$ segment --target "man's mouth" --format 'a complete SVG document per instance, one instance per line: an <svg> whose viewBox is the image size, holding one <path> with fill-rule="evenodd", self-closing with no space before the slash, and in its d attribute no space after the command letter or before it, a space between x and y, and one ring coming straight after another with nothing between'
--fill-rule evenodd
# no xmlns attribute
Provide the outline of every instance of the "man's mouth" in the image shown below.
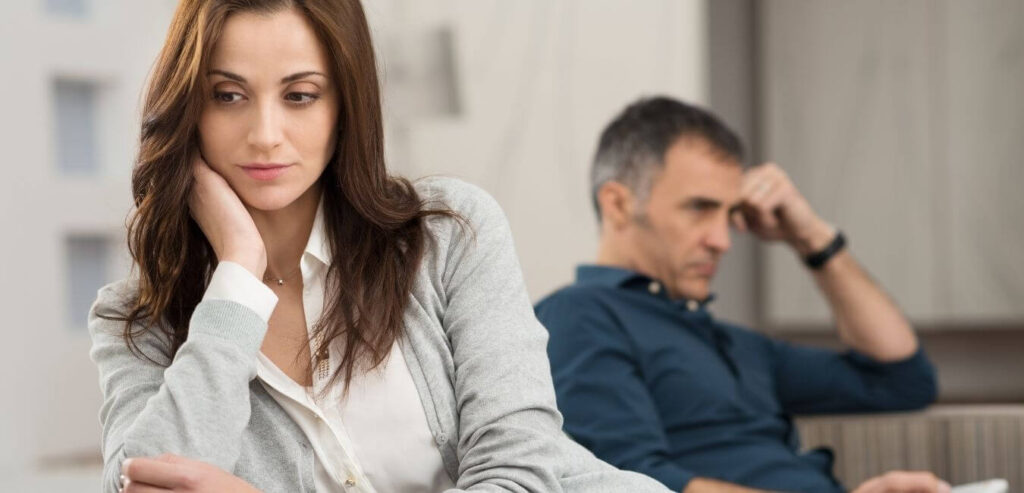
<svg viewBox="0 0 1024 493"><path fill-rule="evenodd" d="M703 277L707 277L709 278L714 276L717 270L717 264L713 263L703 263L692 266L692 271Z"/></svg>

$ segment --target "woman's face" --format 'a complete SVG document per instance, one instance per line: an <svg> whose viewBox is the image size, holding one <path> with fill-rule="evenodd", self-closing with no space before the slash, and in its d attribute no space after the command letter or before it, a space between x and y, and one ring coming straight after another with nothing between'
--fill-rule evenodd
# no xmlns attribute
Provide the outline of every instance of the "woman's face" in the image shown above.
<svg viewBox="0 0 1024 493"><path fill-rule="evenodd" d="M213 51L206 77L210 90L206 97L199 124L202 155L210 166L223 176L248 207L264 211L278 210L287 206L312 188L325 168L335 148L335 131L338 114L338 97L324 48L303 15L294 8L271 14L236 13L228 17L221 36Z"/></svg>

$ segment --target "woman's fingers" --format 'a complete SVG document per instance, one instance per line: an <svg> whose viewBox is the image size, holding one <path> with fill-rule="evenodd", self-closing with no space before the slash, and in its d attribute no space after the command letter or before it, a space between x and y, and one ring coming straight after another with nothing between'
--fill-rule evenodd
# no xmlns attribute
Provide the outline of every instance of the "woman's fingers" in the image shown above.
<svg viewBox="0 0 1024 493"><path fill-rule="evenodd" d="M143 483L131 481L122 486L121 493L173 493L174 490Z"/></svg>
<svg viewBox="0 0 1024 493"><path fill-rule="evenodd" d="M226 179L198 156L193 166L194 182L189 200L190 212L213 248L218 260L229 260L238 263L249 270L258 277L262 276L266 266L266 256L265 247L251 215L237 194Z"/></svg>
<svg viewBox="0 0 1024 493"><path fill-rule="evenodd" d="M125 485L139 484L155 488L163 488L167 491L172 491L177 488L188 488L191 484L191 477L195 474L189 470L188 466L164 460L162 455L161 458L136 458L126 459L122 465L122 473Z"/></svg>
<svg viewBox="0 0 1024 493"><path fill-rule="evenodd" d="M136 458L128 459L122 464L123 478L122 483L123 493L182 493L186 492L195 493L260 493L257 489L242 479L210 464L184 457L168 454L153 458Z"/></svg>
<svg viewBox="0 0 1024 493"><path fill-rule="evenodd" d="M205 230L209 226L204 223L206 219L207 215L203 213L205 204L208 200L209 192L209 178L208 173L213 173L201 158L197 158L193 166L193 184L191 192L188 199L188 203L191 215L204 230L208 237L211 233Z"/></svg>

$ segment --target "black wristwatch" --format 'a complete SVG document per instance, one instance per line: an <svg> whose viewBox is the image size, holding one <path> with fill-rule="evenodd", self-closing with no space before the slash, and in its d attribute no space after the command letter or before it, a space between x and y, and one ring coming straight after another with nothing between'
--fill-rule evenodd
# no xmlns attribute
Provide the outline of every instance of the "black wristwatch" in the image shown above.
<svg viewBox="0 0 1024 493"><path fill-rule="evenodd" d="M804 258L804 262L811 270L819 270L832 258L838 253L843 250L847 242L845 237L842 232L837 230L836 234L832 241L823 249L817 252L808 255Z"/></svg>

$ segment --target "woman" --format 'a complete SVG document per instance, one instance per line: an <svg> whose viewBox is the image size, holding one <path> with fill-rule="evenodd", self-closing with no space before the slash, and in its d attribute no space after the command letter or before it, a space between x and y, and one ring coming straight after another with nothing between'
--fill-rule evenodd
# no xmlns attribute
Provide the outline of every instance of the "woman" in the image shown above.
<svg viewBox="0 0 1024 493"><path fill-rule="evenodd" d="M129 227L129 247L136 265L131 278L102 288L89 320L103 394L104 491L385 491L665 491L653 480L611 468L563 437L544 350L546 333L533 316L513 250L509 228L497 204L481 190L451 179L434 179L415 184L388 176L384 165L379 90L370 36L359 0L183 0L176 12L145 101L140 151L132 182L137 209Z"/></svg>

